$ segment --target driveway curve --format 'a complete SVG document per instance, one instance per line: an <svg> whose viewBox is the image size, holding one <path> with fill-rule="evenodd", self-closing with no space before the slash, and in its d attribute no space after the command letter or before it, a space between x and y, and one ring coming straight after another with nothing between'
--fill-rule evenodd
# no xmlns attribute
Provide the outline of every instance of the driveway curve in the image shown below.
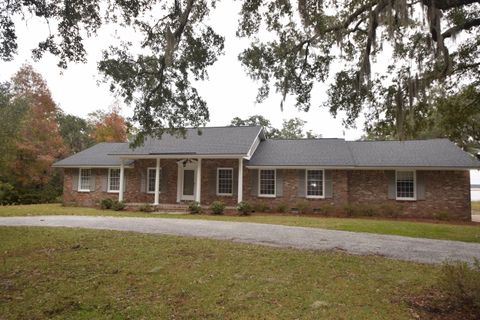
<svg viewBox="0 0 480 320"><path fill-rule="evenodd" d="M379 255L390 258L427 263L440 263L447 260L460 260L470 262L475 258L480 259L480 244L455 241L437 240L365 233L267 224L202 220L123 217L91 216L30 216L26 217L0 217L0 226L22 226L65 227L130 231L144 233L201 237L271 246L315 250L341 250L352 254L367 255Z"/></svg>

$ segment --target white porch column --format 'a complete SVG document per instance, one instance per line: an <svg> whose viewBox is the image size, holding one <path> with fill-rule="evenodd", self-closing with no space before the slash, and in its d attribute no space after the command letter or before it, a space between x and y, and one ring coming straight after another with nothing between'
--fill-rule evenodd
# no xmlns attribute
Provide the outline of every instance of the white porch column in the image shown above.
<svg viewBox="0 0 480 320"><path fill-rule="evenodd" d="M160 178L160 158L157 158L156 161L155 181L155 185L154 200L154 205L158 205L159 203L159 194L160 190L159 186Z"/></svg>
<svg viewBox="0 0 480 320"><path fill-rule="evenodd" d="M241 158L239 159L238 178L238 188L237 192L238 196L237 201L239 203L243 201L243 158Z"/></svg>
<svg viewBox="0 0 480 320"><path fill-rule="evenodd" d="M202 160L203 159L199 158L197 164L196 184L195 201L197 201L199 203L201 203L201 170Z"/></svg>
<svg viewBox="0 0 480 320"><path fill-rule="evenodd" d="M120 177L119 192L118 201L121 202L124 200L124 168L124 161L125 160L121 159L120 170Z"/></svg>

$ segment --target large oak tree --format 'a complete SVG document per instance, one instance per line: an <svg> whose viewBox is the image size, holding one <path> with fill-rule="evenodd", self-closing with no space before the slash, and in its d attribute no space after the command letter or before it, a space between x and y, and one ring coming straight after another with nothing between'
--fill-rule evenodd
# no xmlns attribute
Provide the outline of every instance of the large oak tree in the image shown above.
<svg viewBox="0 0 480 320"><path fill-rule="evenodd" d="M252 0L243 2L239 20L238 35L252 39L251 46L240 55L240 59L253 79L260 81L259 101L265 99L273 88L284 97L291 95L295 97L297 108L307 111L311 106L311 95L315 83L333 78L326 105L334 116L340 111L346 111L345 125L353 125L360 114L365 113L367 129L375 126L387 115L391 115L396 137L405 138L406 126L427 110L439 96L457 93L460 83L478 86L480 37L478 31L480 24L479 3L473 0L357 0L347 1L327 0L323 1L307 0ZM192 84L192 80L206 80L208 66L212 65L223 51L223 37L206 22L217 1L191 0L147 1L100 0L64 1L43 0L37 1L11 0L0 4L1 56L7 60L13 57L17 49L16 24L32 15L49 22L52 26L51 31L32 53L39 59L46 51L59 57L59 65L65 67L69 61L84 61L86 57L83 41L106 23L114 23L135 29L142 40L138 50L131 50L132 44L128 43L105 50L99 69L111 80L112 88L135 107L134 119L143 126L137 142L146 134L160 135L188 125L198 126L207 123L209 116L206 104Z"/></svg>

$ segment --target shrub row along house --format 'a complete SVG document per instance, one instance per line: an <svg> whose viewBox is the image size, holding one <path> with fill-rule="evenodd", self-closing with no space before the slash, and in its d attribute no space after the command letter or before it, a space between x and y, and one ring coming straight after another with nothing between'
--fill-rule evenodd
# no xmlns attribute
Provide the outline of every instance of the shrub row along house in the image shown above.
<svg viewBox="0 0 480 320"><path fill-rule="evenodd" d="M101 143L58 162L53 165L64 169L64 202L82 205L92 205L102 198L117 199L131 205L149 203L160 207L194 201L207 205L216 200L221 200L231 207L242 201L253 203L261 201L272 207L281 203L293 207L302 200L313 208L329 205L336 210L350 204L359 204L375 206L394 204L402 209L404 216L433 217L440 212L446 212L455 219L470 220L470 187L469 168L480 168L480 162L446 139L406 141L346 141L342 139L306 139L282 140L266 139L262 127L209 127L199 129L188 129L185 137L165 135L160 139L147 139L144 145L131 150L128 143Z"/></svg>

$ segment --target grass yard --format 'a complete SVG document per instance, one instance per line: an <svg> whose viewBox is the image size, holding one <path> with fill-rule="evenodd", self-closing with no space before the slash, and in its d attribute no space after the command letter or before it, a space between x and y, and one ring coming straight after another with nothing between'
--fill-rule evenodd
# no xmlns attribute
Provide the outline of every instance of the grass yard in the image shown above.
<svg viewBox="0 0 480 320"><path fill-rule="evenodd" d="M412 312L405 301L432 285L440 269L435 266L397 261L374 256L363 257L336 252L298 251L203 239L148 235L110 231L57 228L36 228L2 227L0 231L0 319L127 319L312 319L412 319Z"/></svg>
<svg viewBox="0 0 480 320"><path fill-rule="evenodd" d="M472 209L480 212L480 201L472 201Z"/></svg>
<svg viewBox="0 0 480 320"><path fill-rule="evenodd" d="M196 219L265 223L330 229L405 236L414 237L437 239L453 240L480 243L480 224L470 224L472 225L440 223L419 222L396 220L389 220L358 218L336 218L316 217L285 215L256 215L244 217L236 216L194 215L179 215L137 212L102 210L92 208L70 207L64 207L58 204L44 204L40 205L0 206L0 216L43 215L99 215L145 217Z"/></svg>

